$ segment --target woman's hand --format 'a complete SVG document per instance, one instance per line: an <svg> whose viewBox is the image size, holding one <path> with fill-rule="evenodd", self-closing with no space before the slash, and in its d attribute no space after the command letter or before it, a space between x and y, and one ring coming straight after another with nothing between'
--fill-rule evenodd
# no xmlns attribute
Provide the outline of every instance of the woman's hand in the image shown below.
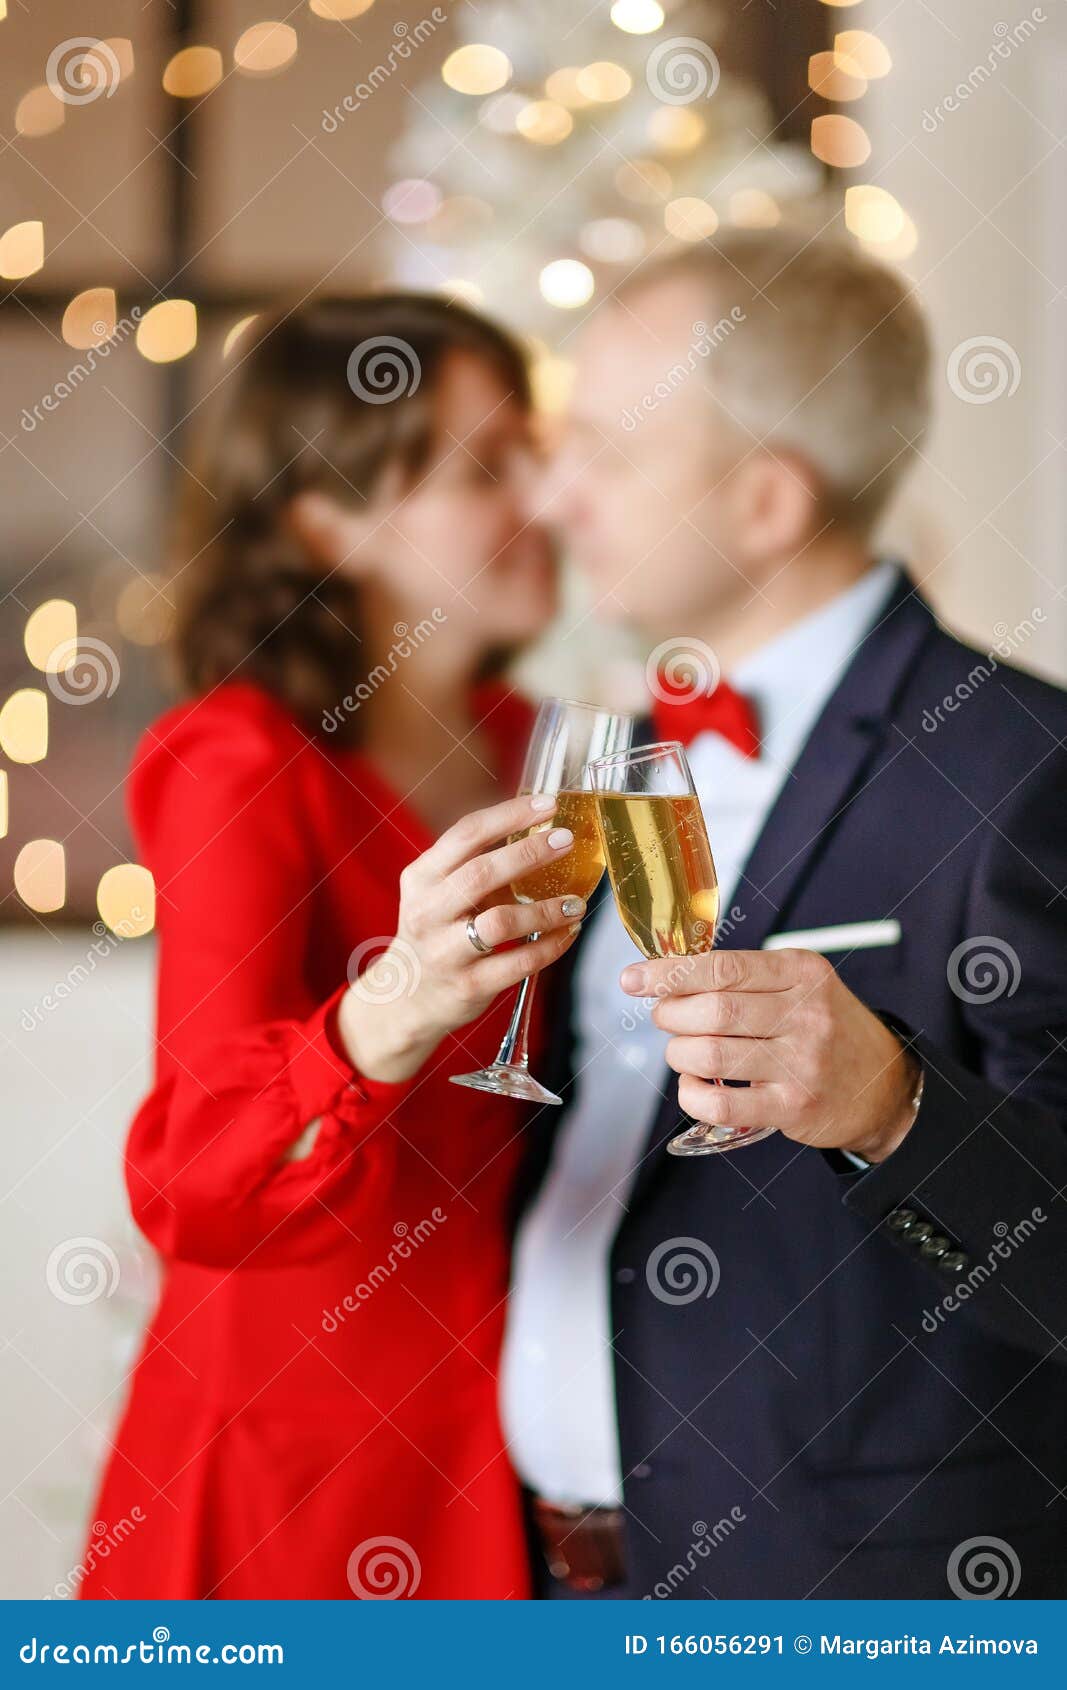
<svg viewBox="0 0 1067 1690"><path fill-rule="evenodd" d="M400 913L395 939L348 990L340 1004L338 1029L355 1068L370 1079L401 1081L414 1074L445 1035L477 1019L499 995L560 957L573 941L586 905L580 897L565 897L524 904L511 900L511 883L566 854L574 839L567 828L541 829L508 845L495 842L545 821L557 802L551 795L525 795L463 817L400 875ZM467 918L474 917L478 936L495 954L478 953L466 933ZM535 933L541 937L502 952L497 948Z"/></svg>

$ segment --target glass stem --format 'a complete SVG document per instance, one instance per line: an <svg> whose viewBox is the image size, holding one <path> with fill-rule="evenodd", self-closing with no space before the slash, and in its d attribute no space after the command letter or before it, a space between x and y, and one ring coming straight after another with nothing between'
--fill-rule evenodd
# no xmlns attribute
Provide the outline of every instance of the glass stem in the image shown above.
<svg viewBox="0 0 1067 1690"><path fill-rule="evenodd" d="M536 979L536 975L528 975L519 988L509 1025L502 1040L496 1059L496 1064L528 1069L528 1033ZM535 941L540 936L536 933L528 936L527 943Z"/></svg>

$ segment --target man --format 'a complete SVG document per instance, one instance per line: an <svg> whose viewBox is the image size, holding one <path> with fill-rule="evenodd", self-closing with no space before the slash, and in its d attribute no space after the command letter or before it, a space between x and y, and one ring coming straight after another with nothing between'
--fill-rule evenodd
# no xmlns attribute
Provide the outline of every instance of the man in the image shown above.
<svg viewBox="0 0 1067 1690"><path fill-rule="evenodd" d="M944 633L899 567L872 554L871 533L926 426L929 354L924 323L901 281L854 250L774 232L740 233L639 274L592 319L581 346L574 417L544 495L604 611L636 629L652 651L653 738L685 738L720 872L723 920L714 954L641 964L605 897L575 950L561 1039L567 1105L533 1123L501 1391L509 1448L528 1495L545 1596L915 1597L1067 1594L1065 1327L1067 832L1061 823L1067 702L1058 690L977 656ZM722 1154L677 1158L664 1151L686 1119L755 1138Z"/></svg>

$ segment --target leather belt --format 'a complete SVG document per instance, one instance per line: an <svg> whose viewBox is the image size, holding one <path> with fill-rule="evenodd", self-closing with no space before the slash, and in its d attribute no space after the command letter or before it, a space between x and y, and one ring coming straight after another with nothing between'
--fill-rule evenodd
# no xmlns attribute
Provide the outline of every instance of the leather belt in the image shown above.
<svg viewBox="0 0 1067 1690"><path fill-rule="evenodd" d="M531 1516L547 1566L553 1577L577 1592L594 1593L606 1587L621 1584L625 1578L623 1510L617 1507L558 1505L536 1496L530 1496Z"/></svg>

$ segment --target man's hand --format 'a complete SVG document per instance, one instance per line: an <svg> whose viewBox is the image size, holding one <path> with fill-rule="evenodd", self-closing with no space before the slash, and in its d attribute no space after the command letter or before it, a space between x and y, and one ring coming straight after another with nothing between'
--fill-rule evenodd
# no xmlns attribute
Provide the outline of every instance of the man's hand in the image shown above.
<svg viewBox="0 0 1067 1690"><path fill-rule="evenodd" d="M791 1139L823 1149L847 1149L878 1163L899 1147L911 1125L919 1067L895 1035L842 984L830 962L815 952L785 949L759 952L717 951L686 958L673 957L627 967L621 977L622 988L633 996L658 998L652 1022L672 1035L666 1054L669 1065L679 1073L679 1104L697 1122L741 1128L775 1126ZM750 1081L749 1089L713 1085L715 1078Z"/></svg>

